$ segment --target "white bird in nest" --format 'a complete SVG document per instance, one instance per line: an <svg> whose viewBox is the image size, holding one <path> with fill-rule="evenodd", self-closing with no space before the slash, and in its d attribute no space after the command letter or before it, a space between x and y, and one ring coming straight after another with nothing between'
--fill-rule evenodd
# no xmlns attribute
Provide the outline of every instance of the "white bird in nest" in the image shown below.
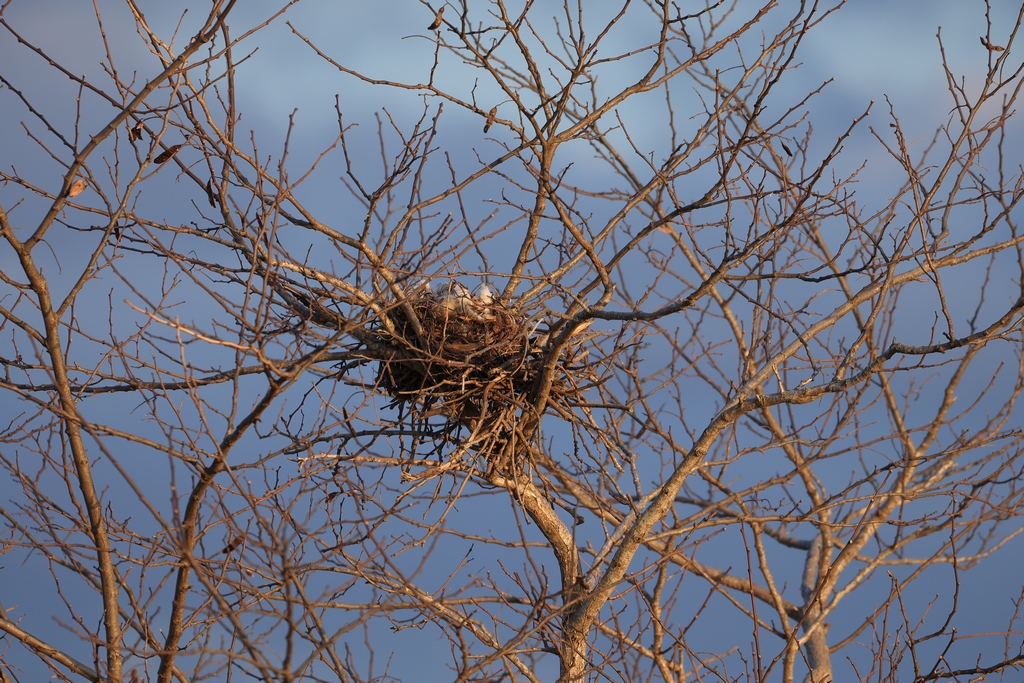
<svg viewBox="0 0 1024 683"><path fill-rule="evenodd" d="M447 311L455 313L462 314L466 308L465 299L449 295L444 298L444 306Z"/></svg>
<svg viewBox="0 0 1024 683"><path fill-rule="evenodd" d="M448 292L444 300L444 305L446 310L461 315L473 317L475 312L472 300L472 295L466 287L460 283L456 282L449 285Z"/></svg>
<svg viewBox="0 0 1024 683"><path fill-rule="evenodd" d="M423 279L416 284L410 291L410 293L413 297L420 298L433 298L433 293L430 281L427 279Z"/></svg>
<svg viewBox="0 0 1024 683"><path fill-rule="evenodd" d="M477 297L482 305L488 306L494 302L494 290L486 283L480 286L477 293Z"/></svg>

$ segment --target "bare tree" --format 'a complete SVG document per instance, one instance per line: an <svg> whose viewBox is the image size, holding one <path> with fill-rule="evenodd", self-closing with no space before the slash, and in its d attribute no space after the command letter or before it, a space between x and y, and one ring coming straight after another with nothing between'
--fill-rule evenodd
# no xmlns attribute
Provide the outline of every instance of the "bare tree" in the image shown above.
<svg viewBox="0 0 1024 683"><path fill-rule="evenodd" d="M950 117L929 142L913 145L896 106L864 103L834 135L814 135L810 117L828 84L794 95L790 83L804 44L844 3L508 3L383 3L424 29L371 37L418 53L413 63L352 67L309 18L289 20L297 0L273 8L214 0L171 20L149 20L139 0L95 4L101 72L61 60L60 31L39 37L10 0L0 8L5 47L20 57L0 67L6 140L18 141L0 170L2 443L5 572L19 572L0 584L0 680L27 680L44 665L60 680L123 681L280 680L631 681L975 680L1024 668L1018 613L962 607L973 566L1001 554L1022 529L1021 349L1024 267L1020 230L1021 144L1011 125L1022 82L1014 47L1022 16L1007 26L980 3L963 14L985 15L984 72L962 76L942 50ZM292 140L305 133L294 118L275 153L274 133L248 127L253 94L278 98L255 67L261 40L286 40L298 59L336 74L334 128L314 154ZM75 86L68 99L40 95L26 78L28 59ZM379 102L375 133L352 116L354 94ZM845 150L859 135L887 156L864 167ZM1022 585L992 586L999 599L1020 604ZM880 195L854 192L869 173L886 187Z"/></svg>

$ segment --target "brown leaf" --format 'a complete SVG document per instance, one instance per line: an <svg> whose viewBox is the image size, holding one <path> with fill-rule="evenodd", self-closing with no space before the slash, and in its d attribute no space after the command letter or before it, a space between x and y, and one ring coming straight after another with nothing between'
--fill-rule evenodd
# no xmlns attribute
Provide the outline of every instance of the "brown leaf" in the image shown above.
<svg viewBox="0 0 1024 683"><path fill-rule="evenodd" d="M76 179L68 191L68 197L74 197L84 191L87 187L87 183L82 179Z"/></svg>
<svg viewBox="0 0 1024 683"><path fill-rule="evenodd" d="M162 164L174 157L183 145L181 143L170 147L165 151L153 159L155 164Z"/></svg>
<svg viewBox="0 0 1024 683"><path fill-rule="evenodd" d="M428 28L428 30L434 30L438 29L441 25L445 6L441 6L436 15L434 20Z"/></svg>
<svg viewBox="0 0 1024 683"><path fill-rule="evenodd" d="M128 128L129 140L132 141L139 140L143 139L144 135L144 127L143 122L139 121L133 126Z"/></svg>
<svg viewBox="0 0 1024 683"><path fill-rule="evenodd" d="M793 156L792 152L789 147L785 144L785 142L780 141L781 146L784 151L787 155L791 157Z"/></svg>
<svg viewBox="0 0 1024 683"><path fill-rule="evenodd" d="M232 539L222 550L222 554L227 554L231 552L238 547L245 538L245 534L242 534Z"/></svg>
<svg viewBox="0 0 1024 683"><path fill-rule="evenodd" d="M497 111L497 107L495 105L488 113L483 131L486 134L494 122L496 115Z"/></svg>
<svg viewBox="0 0 1024 683"><path fill-rule="evenodd" d="M212 179L207 182L205 186L207 197L211 207L216 208L216 197L212 189Z"/></svg>

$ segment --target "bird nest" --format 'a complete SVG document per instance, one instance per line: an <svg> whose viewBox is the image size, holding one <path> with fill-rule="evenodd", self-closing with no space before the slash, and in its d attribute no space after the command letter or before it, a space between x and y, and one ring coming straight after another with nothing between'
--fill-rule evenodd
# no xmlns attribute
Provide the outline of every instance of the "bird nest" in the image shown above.
<svg viewBox="0 0 1024 683"><path fill-rule="evenodd" d="M534 331L525 316L494 295L486 286L475 296L459 283L454 283L438 295L423 286L407 295L406 305L394 307L389 313L393 329L384 335L396 352L392 358L380 362L379 386L400 401L415 405L421 416L440 413L465 424L481 416L485 401L494 406L488 412L520 402L528 390L534 375L531 368L539 350L531 339Z"/></svg>
<svg viewBox="0 0 1024 683"><path fill-rule="evenodd" d="M378 328L377 333L392 351L379 364L378 386L394 398L393 407L401 407L399 421L411 420L420 423L415 432L435 444L439 457L444 444L457 443L456 448L444 457L444 463L419 473L403 472L403 480L425 480L462 465L464 454L474 452L485 455L488 470L512 477L528 463L529 444L535 439L538 414L531 402L536 381L548 359L547 332L538 333L535 321L483 286L475 296L459 283L453 283L439 294L423 286L408 292L403 303L396 303L386 312L388 325ZM581 347L594 335L581 335L562 348L541 413L550 408L564 418L573 419L574 407L582 403L584 393L598 382L593 363L586 363L587 351Z"/></svg>

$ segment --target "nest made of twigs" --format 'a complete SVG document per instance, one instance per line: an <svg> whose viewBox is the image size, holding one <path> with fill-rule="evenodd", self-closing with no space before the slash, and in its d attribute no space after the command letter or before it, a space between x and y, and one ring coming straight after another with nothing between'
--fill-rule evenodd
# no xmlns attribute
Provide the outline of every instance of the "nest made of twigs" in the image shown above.
<svg viewBox="0 0 1024 683"><path fill-rule="evenodd" d="M393 407L400 407L399 419L421 423L418 429L439 436L444 442L458 434L457 445L443 464L419 474L403 473L408 480L429 478L458 465L469 451L485 454L489 469L508 477L521 470L536 432L531 428L522 429L523 423L536 425L538 406L534 406L534 386L552 350L547 345L548 330L537 331L538 323L506 300L493 296L486 287L475 296L456 282L437 294L422 286L388 308L377 333L391 351L379 364L378 387L394 397ZM541 413L548 409L571 418L574 406L582 403L586 389L597 381L591 364L584 362L588 352L580 349L588 337L580 336L562 348Z"/></svg>
<svg viewBox="0 0 1024 683"><path fill-rule="evenodd" d="M393 329L388 336L390 345L398 351L393 358L380 363L380 386L398 399L433 406L440 402L446 404L449 417L460 417L458 406L466 406L473 394L486 387L492 401L503 403L515 399L501 394L524 394L532 377L529 369L532 353L530 325L525 317L487 289L476 297L456 282L438 295L423 287L407 295L406 306L396 305L389 313ZM413 315L418 322L419 332L412 320Z"/></svg>

